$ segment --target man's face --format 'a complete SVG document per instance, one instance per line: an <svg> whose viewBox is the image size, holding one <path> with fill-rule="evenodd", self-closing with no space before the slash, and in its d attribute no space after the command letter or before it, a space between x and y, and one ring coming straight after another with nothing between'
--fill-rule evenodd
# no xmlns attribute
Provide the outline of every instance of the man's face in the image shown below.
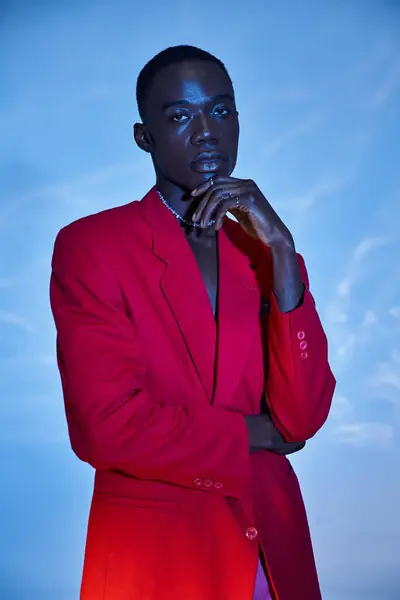
<svg viewBox="0 0 400 600"><path fill-rule="evenodd" d="M168 66L157 74L149 89L146 102L145 121L147 136L150 141L150 150L158 179L165 179L187 191L191 191L200 184L214 175L230 176L236 164L239 133L239 126L232 85L229 78L218 65L205 61L188 61Z"/></svg>

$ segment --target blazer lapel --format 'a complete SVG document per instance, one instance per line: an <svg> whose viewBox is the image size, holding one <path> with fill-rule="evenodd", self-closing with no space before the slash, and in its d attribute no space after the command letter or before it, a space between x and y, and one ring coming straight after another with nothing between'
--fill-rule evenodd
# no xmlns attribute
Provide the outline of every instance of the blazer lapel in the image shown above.
<svg viewBox="0 0 400 600"><path fill-rule="evenodd" d="M214 382L214 365L216 346L216 324L207 292L199 267L188 242L181 228L176 219L160 200L154 187L141 202L143 214L153 229L153 251L156 257L164 263L164 268L160 270L159 282L160 288L169 306L202 385L208 401L211 402Z"/></svg>

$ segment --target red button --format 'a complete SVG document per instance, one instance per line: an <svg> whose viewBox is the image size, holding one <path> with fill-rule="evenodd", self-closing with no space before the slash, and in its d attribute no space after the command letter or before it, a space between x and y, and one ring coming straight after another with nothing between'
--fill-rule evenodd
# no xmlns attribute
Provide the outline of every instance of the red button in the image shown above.
<svg viewBox="0 0 400 600"><path fill-rule="evenodd" d="M217 489L221 489L223 486L224 485L220 482L216 482L214 485L215 488Z"/></svg>
<svg viewBox="0 0 400 600"><path fill-rule="evenodd" d="M299 340L303 340L305 337L305 332L303 331L299 331L297 335L297 336Z"/></svg>
<svg viewBox="0 0 400 600"><path fill-rule="evenodd" d="M301 350L305 350L307 347L307 342L305 341L301 341L299 345Z"/></svg>
<svg viewBox="0 0 400 600"><path fill-rule="evenodd" d="M210 480L206 480L205 479L204 484L207 487L211 487L213 484L214 483Z"/></svg>
<svg viewBox="0 0 400 600"><path fill-rule="evenodd" d="M301 355L300 354L302 360L303 360L307 359L308 355L309 354L305 351L306 352L302 352Z"/></svg>
<svg viewBox="0 0 400 600"><path fill-rule="evenodd" d="M203 484L203 480L199 478L195 479L193 483L197 486L201 486Z"/></svg>
<svg viewBox="0 0 400 600"><path fill-rule="evenodd" d="M254 527L249 527L246 531L246 536L251 540L255 540L258 536L258 532L256 528Z"/></svg>

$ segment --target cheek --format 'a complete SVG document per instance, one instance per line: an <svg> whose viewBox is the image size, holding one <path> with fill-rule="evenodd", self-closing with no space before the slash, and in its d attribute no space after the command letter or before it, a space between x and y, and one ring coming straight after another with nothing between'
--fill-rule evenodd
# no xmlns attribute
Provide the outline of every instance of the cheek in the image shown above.
<svg viewBox="0 0 400 600"><path fill-rule="evenodd" d="M154 160L155 164L158 165L163 172L174 177L180 177L189 167L188 162L192 153L190 146L190 141L184 131L180 134L175 133L175 134L167 138L159 139L157 144L155 145Z"/></svg>
<svg viewBox="0 0 400 600"><path fill-rule="evenodd" d="M221 139L226 141L225 142L229 147L232 153L236 151L237 151L239 138L239 131L238 127L230 127L228 130L221 132Z"/></svg>
<svg viewBox="0 0 400 600"><path fill-rule="evenodd" d="M234 130L232 134L232 136L237 144L238 144L239 136L239 126L237 126Z"/></svg>

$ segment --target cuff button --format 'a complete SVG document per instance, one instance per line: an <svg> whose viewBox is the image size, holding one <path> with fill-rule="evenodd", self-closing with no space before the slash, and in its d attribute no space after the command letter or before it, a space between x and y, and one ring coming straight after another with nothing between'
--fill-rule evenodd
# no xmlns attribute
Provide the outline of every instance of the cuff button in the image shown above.
<svg viewBox="0 0 400 600"><path fill-rule="evenodd" d="M255 540L258 536L258 532L256 528L254 527L249 527L246 531L246 535L248 539L253 540Z"/></svg>

